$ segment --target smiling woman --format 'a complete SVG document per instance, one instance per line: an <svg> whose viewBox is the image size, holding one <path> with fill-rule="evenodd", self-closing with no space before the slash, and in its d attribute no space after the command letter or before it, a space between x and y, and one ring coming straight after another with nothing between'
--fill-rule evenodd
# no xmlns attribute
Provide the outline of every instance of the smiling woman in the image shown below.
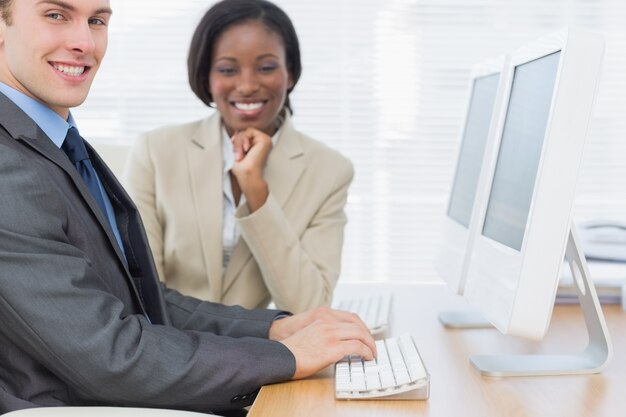
<svg viewBox="0 0 626 417"><path fill-rule="evenodd" d="M126 184L142 215L161 279L182 293L213 301L250 307L265 307L272 300L278 308L298 312L329 303L340 272L347 194L353 175L352 164L337 152L297 131L291 119L289 96L301 75L299 43L290 18L274 4L263 0L225 0L215 4L200 21L192 40L188 60L189 81L193 91L206 105L219 110L206 119L181 125L165 127L143 135L135 144L127 165Z"/></svg>

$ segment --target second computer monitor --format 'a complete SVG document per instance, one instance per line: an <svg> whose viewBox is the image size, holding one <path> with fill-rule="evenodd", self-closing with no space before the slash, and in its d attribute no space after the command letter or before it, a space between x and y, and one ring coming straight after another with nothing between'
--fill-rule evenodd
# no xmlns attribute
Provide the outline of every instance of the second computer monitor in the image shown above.
<svg viewBox="0 0 626 417"><path fill-rule="evenodd" d="M470 92L461 138L460 148L446 215L443 221L442 243L440 244L436 267L439 274L456 293L463 294L467 262L466 255L471 249L474 234L470 230L475 201L480 192L481 173L483 177L485 154L488 153L490 132L494 132L494 115L498 111L502 94L500 86L504 77L502 73L505 68L505 58L501 57L482 62L474 66L471 73Z"/></svg>

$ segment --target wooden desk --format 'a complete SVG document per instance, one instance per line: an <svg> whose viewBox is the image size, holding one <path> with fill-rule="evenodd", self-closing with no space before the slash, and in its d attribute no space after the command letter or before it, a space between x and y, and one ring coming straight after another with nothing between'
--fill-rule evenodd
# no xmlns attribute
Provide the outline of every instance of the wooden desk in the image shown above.
<svg viewBox="0 0 626 417"><path fill-rule="evenodd" d="M442 309L465 308L465 302L443 285L422 284L354 284L341 286L340 294L351 288L354 292L390 290L394 293L392 335L409 332L413 335L431 376L431 395L428 401L350 401L334 399L334 371L331 367L310 379L279 384L263 387L249 413L249 417L270 416L274 417L289 416L356 416L360 417L377 416L493 417L623 417L626 413L626 314L618 305L607 305L603 307L614 346L614 357L606 370L601 374L582 376L497 378L483 378L469 363L469 355L496 353L564 353L581 352L586 347L587 337L579 305L559 305L555 307L550 330L542 342L534 342L500 334L496 329L466 330L445 330L436 317Z"/></svg>

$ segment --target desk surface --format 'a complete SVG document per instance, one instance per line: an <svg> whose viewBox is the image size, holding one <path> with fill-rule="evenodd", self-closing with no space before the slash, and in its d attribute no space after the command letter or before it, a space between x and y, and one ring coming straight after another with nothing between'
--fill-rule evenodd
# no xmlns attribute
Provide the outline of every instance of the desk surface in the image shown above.
<svg viewBox="0 0 626 417"><path fill-rule="evenodd" d="M394 295L391 335L408 332L413 335L431 376L430 399L426 401L350 401L334 399L334 370L329 368L312 378L263 387L249 413L248 417L271 416L275 417L288 416L386 416L487 417L491 416L540 417L624 417L626 405L626 314L617 304L603 306L614 348L614 357L603 373L594 375L547 377L486 378L481 376L469 363L469 357L474 354L507 353L579 353L586 347L587 335L579 305L556 305L550 328L543 341L535 342L500 334L496 329L462 330L445 330L436 317L441 310L466 308L463 299L452 294L445 285L411 284L346 284L339 289L339 295L345 295L347 290L359 293L368 290L391 290Z"/></svg>

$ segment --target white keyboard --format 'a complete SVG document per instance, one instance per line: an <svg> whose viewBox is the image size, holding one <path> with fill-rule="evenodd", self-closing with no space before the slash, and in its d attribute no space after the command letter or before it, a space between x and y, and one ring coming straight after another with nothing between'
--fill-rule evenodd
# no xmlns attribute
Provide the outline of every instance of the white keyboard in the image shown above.
<svg viewBox="0 0 626 417"><path fill-rule="evenodd" d="M384 293L373 296L358 298L349 298L334 300L332 307L336 309L357 313L365 323L372 334L374 335L386 333L389 327L392 297L390 293Z"/></svg>
<svg viewBox="0 0 626 417"><path fill-rule="evenodd" d="M390 338L376 341L377 353L377 359L372 361L363 361L359 356L350 356L335 364L335 395L337 399L413 399L424 400L429 398L430 377L423 363L412 337L408 333L396 338Z"/></svg>

